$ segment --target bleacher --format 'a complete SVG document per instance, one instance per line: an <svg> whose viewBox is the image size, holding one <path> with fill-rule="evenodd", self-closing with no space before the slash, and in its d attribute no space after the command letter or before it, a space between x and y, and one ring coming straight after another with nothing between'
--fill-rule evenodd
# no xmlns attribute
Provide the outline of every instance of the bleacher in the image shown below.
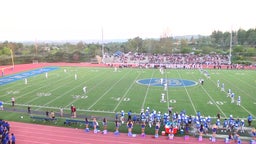
<svg viewBox="0 0 256 144"><path fill-rule="evenodd" d="M79 125L80 126L85 125L85 121L84 120L72 119L66 119L64 123L64 124L69 126L74 125ZM93 128L93 122L89 122L89 127Z"/></svg>
<svg viewBox="0 0 256 144"><path fill-rule="evenodd" d="M49 122L53 122L57 123L57 118L53 118L38 116L30 116L30 118L34 121L38 121Z"/></svg>

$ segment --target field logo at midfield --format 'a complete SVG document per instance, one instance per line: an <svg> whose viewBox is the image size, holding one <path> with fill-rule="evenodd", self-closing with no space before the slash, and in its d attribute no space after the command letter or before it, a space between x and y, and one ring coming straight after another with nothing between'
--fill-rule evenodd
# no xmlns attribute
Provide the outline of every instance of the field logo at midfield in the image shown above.
<svg viewBox="0 0 256 144"><path fill-rule="evenodd" d="M149 78L147 79L141 79L136 81L138 84L150 86L163 86L164 83L167 83L168 85L168 87L186 87L193 86L197 85L197 82L191 80L179 79L163 79L163 84L161 84L161 82L160 78Z"/></svg>

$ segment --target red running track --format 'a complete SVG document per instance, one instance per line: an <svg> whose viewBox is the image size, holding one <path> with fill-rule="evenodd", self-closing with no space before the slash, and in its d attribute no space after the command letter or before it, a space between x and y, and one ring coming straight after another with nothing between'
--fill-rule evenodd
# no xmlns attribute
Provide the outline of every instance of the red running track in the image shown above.
<svg viewBox="0 0 256 144"><path fill-rule="evenodd" d="M107 134L103 134L99 133L95 134L92 131L88 132L84 132L84 130L80 129L60 127L51 126L35 124L22 123L18 122L9 122L11 126L11 133L16 134L17 144L165 144L169 143L182 144L195 144L199 143L201 144L212 143L207 138L203 139L203 141L198 141L195 137L190 137L189 140L186 140L182 137L176 137L172 140L168 140L167 136L160 136L156 139L151 135L146 135L144 138L139 135L135 137L128 137L126 133L122 133L118 136L114 136L113 132L108 132ZM218 139L214 144L220 143L224 143L224 140Z"/></svg>

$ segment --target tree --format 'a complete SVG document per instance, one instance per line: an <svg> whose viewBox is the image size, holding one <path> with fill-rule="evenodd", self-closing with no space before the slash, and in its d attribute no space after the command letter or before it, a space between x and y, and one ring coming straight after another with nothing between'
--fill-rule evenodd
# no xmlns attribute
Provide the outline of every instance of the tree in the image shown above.
<svg viewBox="0 0 256 144"><path fill-rule="evenodd" d="M142 46L143 42L142 38L138 37L134 37L136 38L130 39L128 41L128 46L131 51L141 53L142 51Z"/></svg>
<svg viewBox="0 0 256 144"><path fill-rule="evenodd" d="M246 37L246 31L242 29L239 29L237 32L237 36L238 44L241 45L245 44L247 38Z"/></svg>

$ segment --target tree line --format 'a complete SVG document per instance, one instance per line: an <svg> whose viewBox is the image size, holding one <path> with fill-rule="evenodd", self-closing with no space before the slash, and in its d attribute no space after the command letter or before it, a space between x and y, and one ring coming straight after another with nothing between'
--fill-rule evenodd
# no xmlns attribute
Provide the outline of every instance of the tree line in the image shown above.
<svg viewBox="0 0 256 144"><path fill-rule="evenodd" d="M176 37L166 36L158 38L153 38L143 39L139 37L131 38L124 42L111 42L102 44L100 43L88 43L81 41L74 43L68 42L62 43L30 42L32 43L9 42L8 41L0 42L0 65L9 65L11 61L11 53L14 57L15 63L30 63L34 60L38 60L40 62L89 62L97 56L97 55L102 56L102 52L110 54L110 55L117 51L121 51L125 53L131 52L136 53L165 54L189 53L197 55L200 54L216 54L229 55L230 47L232 45L232 63L238 63L251 64L256 62L256 28L247 30L240 29L237 31L228 32L214 31L208 36L204 36L200 35Z"/></svg>

